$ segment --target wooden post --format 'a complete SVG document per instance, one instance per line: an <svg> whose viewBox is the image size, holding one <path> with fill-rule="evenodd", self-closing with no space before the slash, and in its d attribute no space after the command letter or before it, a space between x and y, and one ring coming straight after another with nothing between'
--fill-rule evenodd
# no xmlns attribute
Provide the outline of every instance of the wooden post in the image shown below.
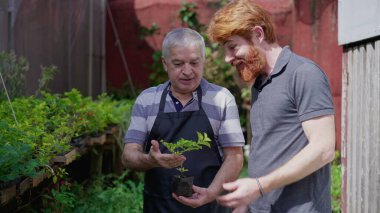
<svg viewBox="0 0 380 213"><path fill-rule="evenodd" d="M94 145L90 150L90 175L98 175L102 173L103 152L103 149L101 145Z"/></svg>

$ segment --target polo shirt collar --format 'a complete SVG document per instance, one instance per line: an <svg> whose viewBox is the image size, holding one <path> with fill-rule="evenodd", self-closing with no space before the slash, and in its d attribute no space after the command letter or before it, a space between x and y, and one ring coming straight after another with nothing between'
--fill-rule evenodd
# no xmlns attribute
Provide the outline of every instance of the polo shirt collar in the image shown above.
<svg viewBox="0 0 380 213"><path fill-rule="evenodd" d="M292 53L289 47L290 46L285 46L280 53L275 64L274 68L272 72L269 76L271 78L279 74L283 68L287 65L291 57Z"/></svg>
<svg viewBox="0 0 380 213"><path fill-rule="evenodd" d="M288 63L291 57L292 53L289 47L290 46L284 46L277 59L274 67L272 72L268 75L270 76L264 77L263 75L259 75L255 82L253 86L255 88L260 92L264 87L272 82L272 78L273 78L281 74L283 69Z"/></svg>
<svg viewBox="0 0 380 213"><path fill-rule="evenodd" d="M205 95L207 91L209 86L209 82L206 79L202 78L200 84L200 86L202 90L202 96L204 96ZM164 84L164 88L166 88L166 87L168 88L166 89L170 90L170 80L168 82L167 80ZM197 90L193 91L193 97L196 97L197 95ZM169 84L169 87L167 87L167 85L168 86Z"/></svg>

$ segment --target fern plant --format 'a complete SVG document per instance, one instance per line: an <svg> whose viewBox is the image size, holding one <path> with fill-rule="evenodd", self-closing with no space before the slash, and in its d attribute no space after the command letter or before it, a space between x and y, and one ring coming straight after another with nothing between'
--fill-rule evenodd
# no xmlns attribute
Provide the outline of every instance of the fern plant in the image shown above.
<svg viewBox="0 0 380 213"><path fill-rule="evenodd" d="M181 155L186 152L190 151L199 150L203 148L203 146L208 146L206 147L211 148L211 140L206 133L202 133L198 132L197 131L198 141L189 140L185 139L182 138L175 143L172 143L161 140L160 141L170 152L176 155ZM180 172L180 176L183 176L183 173L189 171L182 164L181 166L176 169Z"/></svg>

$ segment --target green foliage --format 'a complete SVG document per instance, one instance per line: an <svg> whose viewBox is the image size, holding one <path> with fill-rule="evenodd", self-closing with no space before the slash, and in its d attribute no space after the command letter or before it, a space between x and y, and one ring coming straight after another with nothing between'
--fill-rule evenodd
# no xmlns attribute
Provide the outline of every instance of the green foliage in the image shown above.
<svg viewBox="0 0 380 213"><path fill-rule="evenodd" d="M116 88L111 86L113 85L109 85L109 88L107 88L107 94L114 100L119 100L134 99L136 98L136 94L139 94L141 91L141 89L136 89L135 87L135 92L132 91L131 88L129 81L125 81L121 88Z"/></svg>
<svg viewBox="0 0 380 213"><path fill-rule="evenodd" d="M331 170L331 183L332 181L331 189L332 207L333 212L341 212L341 165L332 165Z"/></svg>
<svg viewBox="0 0 380 213"><path fill-rule="evenodd" d="M250 101L251 97L251 89L249 88L242 88L241 91L241 98L246 101Z"/></svg>
<svg viewBox="0 0 380 213"><path fill-rule="evenodd" d="M17 98L11 101L18 121L18 125L12 116L10 107L7 101L0 102L0 182L6 182L19 177L26 176L31 177L35 176L42 166L48 165L52 158L59 154L65 153L71 149L70 142L73 137L102 132L110 125L128 124L130 116L132 101L117 101L113 100L105 94L100 95L96 101L92 101L90 97L83 97L78 90L74 89L62 95L60 94L52 94L41 91L41 98L37 98L33 96Z"/></svg>
<svg viewBox="0 0 380 213"><path fill-rule="evenodd" d="M81 185L77 183L62 185L59 190L54 190L48 195L44 196L45 200L43 208L43 212L69 212L78 213L85 212L104 213L102 212L111 213L121 213L125 212L138 213L142 212L143 202L143 182L134 182L126 179L128 172L125 172L122 176L118 177L111 175L97 177L88 184Z"/></svg>
<svg viewBox="0 0 380 213"><path fill-rule="evenodd" d="M159 33L160 29L156 23L154 22L153 22L150 28L144 27L145 26L140 26L139 35L140 39L144 39L145 37L154 35L155 34Z"/></svg>
<svg viewBox="0 0 380 213"><path fill-rule="evenodd" d="M0 52L0 72L4 80L9 95L11 99L22 95L24 91L25 79L25 74L29 68L29 64L24 57L17 57L14 52ZM5 93L1 92L0 95L0 100L5 100ZM4 90L2 82L0 82L1 85L0 90Z"/></svg>
<svg viewBox="0 0 380 213"><path fill-rule="evenodd" d="M163 140L159 141L164 144L165 148L166 146L170 152L177 155L181 155L186 152L195 150L199 150L202 149L202 146L206 146L210 148L211 146L210 144L211 140L206 133L203 134L197 131L198 141L194 141L185 139L182 138L175 143L166 142Z"/></svg>
<svg viewBox="0 0 380 213"><path fill-rule="evenodd" d="M40 93L40 91L48 91L48 83L52 80L54 79L54 75L58 72L58 68L55 66L54 65L45 67L43 66L41 67L42 71L41 76L39 80L39 86L37 92L36 90L36 95Z"/></svg>
<svg viewBox="0 0 380 213"><path fill-rule="evenodd" d="M186 152L197 150L199 150L203 148L202 146L206 146L210 148L211 148L211 140L206 133L203 134L197 131L198 141L194 141L185 139L182 138L175 143L173 143L167 142L163 140L159 141L172 153L176 155L181 155ZM188 171L187 169L182 166L176 169L180 172L180 173L182 177L184 172Z"/></svg>
<svg viewBox="0 0 380 213"><path fill-rule="evenodd" d="M42 164L29 153L33 153L34 149L31 143L28 143L29 138L24 135L22 131L9 124L4 120L0 120L0 178L0 182L7 182L15 179L22 176L27 176L34 177L37 173L35 168Z"/></svg>
<svg viewBox="0 0 380 213"><path fill-rule="evenodd" d="M201 32L204 26L198 20L196 10L197 8L195 3L187 2L181 2L181 7L178 13L181 23L181 25L195 30L199 32Z"/></svg>
<svg viewBox="0 0 380 213"><path fill-rule="evenodd" d="M220 2L220 6L223 6L227 4L230 0L220 0L219 4Z"/></svg>
<svg viewBox="0 0 380 213"><path fill-rule="evenodd" d="M153 62L149 67L153 72L149 75L149 77L150 85L155 86L160 84L168 80L167 72L165 70L162 63L162 52L160 51L155 51L152 56Z"/></svg>
<svg viewBox="0 0 380 213"><path fill-rule="evenodd" d="M41 211L45 213L66 212L72 212L73 209L74 211L76 201L75 194L71 192L68 186L62 186L61 185L60 190L52 189L50 195L43 195L45 208Z"/></svg>
<svg viewBox="0 0 380 213"><path fill-rule="evenodd" d="M149 84L155 86L167 80L167 74L163 66L162 61L162 53L163 52L155 50L152 56L153 63L149 65L149 69L153 71L149 76ZM147 28L143 26L140 26L140 36L139 34L140 39L144 39L146 37L152 36L156 34L159 34L160 30L160 29L157 24L153 22L150 28Z"/></svg>
<svg viewBox="0 0 380 213"><path fill-rule="evenodd" d="M335 155L335 158L331 165L331 192L332 208L332 212L337 213L341 212L341 170L340 153L337 151Z"/></svg>

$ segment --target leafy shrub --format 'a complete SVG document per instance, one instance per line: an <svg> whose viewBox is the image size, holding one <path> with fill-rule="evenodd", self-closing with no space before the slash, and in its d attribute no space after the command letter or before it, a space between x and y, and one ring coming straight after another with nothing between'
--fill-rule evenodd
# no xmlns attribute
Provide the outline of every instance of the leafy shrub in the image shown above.
<svg viewBox="0 0 380 213"><path fill-rule="evenodd" d="M1 119L0 124L0 144L1 142L0 151L0 182L7 182L15 179L22 176L35 176L36 174L35 168L41 164L37 159L34 159L30 153L33 153L33 148L30 144L24 142L29 138L24 138L22 132L15 128L9 126L7 122ZM21 138L24 141L20 141Z"/></svg>
<svg viewBox="0 0 380 213"><path fill-rule="evenodd" d="M75 183L71 185L67 184L60 188L60 190L54 190L48 195L44 195L45 203L43 212L62 212L79 213L83 212L106 213L122 213L126 212L131 213L138 213L142 212L143 202L143 184L141 181L135 182L125 179L129 172L126 172L118 178L112 175L102 176L98 176L88 184L80 185L82 184Z"/></svg>
<svg viewBox="0 0 380 213"><path fill-rule="evenodd" d="M332 208L332 212L337 213L341 212L341 170L340 153L338 152L336 152L334 161L332 162L331 167L331 192Z"/></svg>
<svg viewBox="0 0 380 213"><path fill-rule="evenodd" d="M125 124L129 122L132 101L114 101L105 94L99 96L98 100L94 101L89 97L83 97L78 90L74 89L63 94L52 94L41 91L41 98L37 98L33 96L27 97L20 97L13 100L12 104L18 123L12 115L8 101L0 102L0 152L1 156L0 163L0 183L8 181L13 178L24 176L33 177L41 166L47 165L53 157L59 154L65 153L70 150L70 142L73 137L103 132L105 131L108 125L114 125Z"/></svg>
<svg viewBox="0 0 380 213"><path fill-rule="evenodd" d="M25 74L29 68L29 64L25 58L21 57L17 57L14 52L6 52L2 51L0 54L0 73L3 79L9 95L11 99L15 97L18 97L22 95L24 91L25 81ZM5 93L1 92L0 95L0 100L6 100ZM2 82L0 82L1 85L0 90L3 90Z"/></svg>

